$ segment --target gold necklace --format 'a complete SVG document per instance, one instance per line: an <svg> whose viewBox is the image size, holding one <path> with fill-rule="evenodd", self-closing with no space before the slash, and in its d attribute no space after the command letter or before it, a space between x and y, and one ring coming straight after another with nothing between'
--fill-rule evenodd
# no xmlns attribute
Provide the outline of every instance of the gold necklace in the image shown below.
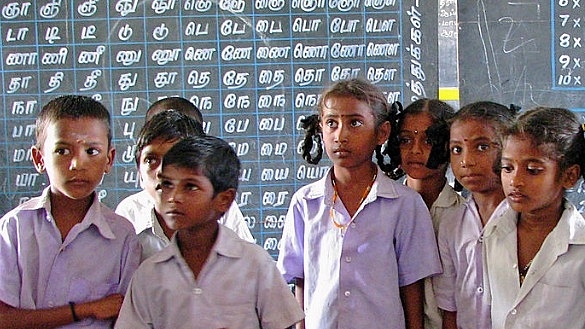
<svg viewBox="0 0 585 329"><path fill-rule="evenodd" d="M344 225L340 223L335 220L334 211L334 206L337 200L338 196L338 192L334 175L332 172L331 178L334 191L333 197L333 201L330 210L330 217L335 227L339 228L343 234L345 230L348 226L353 220L353 219L348 223ZM372 179L370 183L366 188L358 204L358 209L368 195L377 177L377 170L374 174Z"/></svg>

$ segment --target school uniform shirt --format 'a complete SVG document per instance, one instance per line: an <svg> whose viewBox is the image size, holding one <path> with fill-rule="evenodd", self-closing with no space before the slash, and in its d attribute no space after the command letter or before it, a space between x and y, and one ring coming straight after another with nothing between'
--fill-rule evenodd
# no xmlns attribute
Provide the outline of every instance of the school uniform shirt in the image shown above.
<svg viewBox="0 0 585 329"><path fill-rule="evenodd" d="M49 186L40 196L31 199L12 210L0 219L0 300L13 307L25 309L43 309L66 305L70 302L80 303L96 300L115 293L125 294L132 275L139 264L141 251L139 242L130 223L99 202L95 192L92 204L82 221L74 226L63 240L51 213ZM111 328L113 321L100 320L88 318L61 328Z"/></svg>
<svg viewBox="0 0 585 329"><path fill-rule="evenodd" d="M154 210L154 204L147 192L143 190L124 198L118 205L116 209L116 213L127 218L133 225L141 243L143 252L142 256L142 260L146 259L169 244L169 240L164 233L161 226L156 217ZM244 217L236 203L234 201L227 212L220 218L219 223L231 229L241 238L247 241L256 242L246 224Z"/></svg>
<svg viewBox="0 0 585 329"><path fill-rule="evenodd" d="M430 211L434 229L436 235L438 232L439 224L444 220L448 220L460 213L462 207L465 202L465 198L455 191L447 182L435 201L431 206ZM432 283L432 278L429 277L425 279L424 314L424 325L425 329L442 329L442 316L436 301L434 289Z"/></svg>
<svg viewBox="0 0 585 329"><path fill-rule="evenodd" d="M328 174L321 180L302 187L293 195L285 223L277 265L287 281L291 282L294 278L304 278L304 290L305 324L307 329L350 328L389 329L405 327L404 313L401 301L399 288L413 283L441 271L436 244L429 212L420 195L413 190L390 179L380 170L369 194L352 219L339 199L334 205L330 169ZM343 232L335 226L331 217L332 213L338 222L348 223L347 229Z"/></svg>
<svg viewBox="0 0 585 329"><path fill-rule="evenodd" d="M288 286L276 268L274 261L268 253L258 245L238 238L234 232L220 225L217 239L210 254L196 279L180 252L175 234L168 246L143 262L135 274L123 303L115 328L119 329L162 328L179 328L208 329L227 328L250 329L281 329L286 328L301 320L304 315Z"/></svg>
<svg viewBox="0 0 585 329"><path fill-rule="evenodd" d="M520 286L517 256L517 222L518 214L511 207L499 218L495 218L495 224L485 233L485 242L487 265L487 274L489 282L492 302L492 320L494 329L528 328L541 329L559 328L566 329L585 329L585 221L571 202L564 200L564 210L558 223L545 239L540 249L534 258L522 285Z"/></svg>
<svg viewBox="0 0 585 329"><path fill-rule="evenodd" d="M486 293L484 282L483 238L484 228L474 200L471 195L455 215L449 218L444 218L439 225L438 241L439 251L443 268L443 273L433 277L433 287L438 307L446 311L457 312L457 324L460 329L491 329L489 299ZM493 213L498 214L503 211L501 203Z"/></svg>

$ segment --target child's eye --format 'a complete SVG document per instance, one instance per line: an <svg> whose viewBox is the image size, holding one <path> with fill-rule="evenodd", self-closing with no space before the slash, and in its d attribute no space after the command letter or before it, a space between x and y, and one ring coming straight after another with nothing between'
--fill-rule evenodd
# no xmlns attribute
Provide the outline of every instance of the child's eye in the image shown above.
<svg viewBox="0 0 585 329"><path fill-rule="evenodd" d="M487 150L491 147L488 144L481 144L477 146L477 149L482 152L488 151Z"/></svg>
<svg viewBox="0 0 585 329"><path fill-rule="evenodd" d="M85 152L90 155L95 155L93 156L100 154L100 150L99 150L95 148L90 148Z"/></svg>
<svg viewBox="0 0 585 329"><path fill-rule="evenodd" d="M401 137L399 137L399 144L402 145L407 145L412 144L413 139L409 137L405 136Z"/></svg>
<svg viewBox="0 0 585 329"><path fill-rule="evenodd" d="M157 166L158 162L159 164L159 159L156 157L146 156L143 162L144 163L152 167L153 166Z"/></svg>
<svg viewBox="0 0 585 329"><path fill-rule="evenodd" d="M527 167L527 172L531 175L538 175L541 171L542 173L543 169L538 167L529 167L531 166Z"/></svg>
<svg viewBox="0 0 585 329"><path fill-rule="evenodd" d="M433 145L433 141L429 138L428 138L426 139L425 140L425 144L431 146Z"/></svg>
<svg viewBox="0 0 585 329"><path fill-rule="evenodd" d="M513 171L513 167L510 165L506 164L502 164L501 166L501 170L506 173L511 173Z"/></svg>
<svg viewBox="0 0 585 329"><path fill-rule="evenodd" d="M325 123L327 127L333 128L337 127L337 123L333 120L326 120Z"/></svg>
<svg viewBox="0 0 585 329"><path fill-rule="evenodd" d="M199 190L198 186L194 184L188 184L184 187L189 191L194 191Z"/></svg>
<svg viewBox="0 0 585 329"><path fill-rule="evenodd" d="M462 152L462 148L459 146L452 146L450 149L452 154L456 154L456 155L461 153Z"/></svg>
<svg viewBox="0 0 585 329"><path fill-rule="evenodd" d="M71 153L70 150L63 148L58 148L60 149L56 149L55 152L56 153L60 155L69 155Z"/></svg>

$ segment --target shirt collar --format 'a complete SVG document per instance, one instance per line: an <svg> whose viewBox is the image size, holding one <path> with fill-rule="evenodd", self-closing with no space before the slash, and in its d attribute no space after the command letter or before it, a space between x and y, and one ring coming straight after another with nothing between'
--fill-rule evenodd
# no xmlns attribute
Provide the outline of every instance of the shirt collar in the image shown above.
<svg viewBox="0 0 585 329"><path fill-rule="evenodd" d="M377 176L370 193L364 202L372 202L376 197L391 198L395 198L400 197L395 185L397 183L390 178L377 166ZM327 196L325 203L331 206L334 190L331 181L331 176L333 167L330 167L326 175L315 183L309 185L309 189L306 195L308 199L314 199Z"/></svg>
<svg viewBox="0 0 585 329"><path fill-rule="evenodd" d="M109 239L113 239L116 237L110 227L103 211L104 207L98 200L97 193L93 192L93 199L92 204L80 223L81 227L81 231L88 229L91 225L95 226L103 237ZM33 210L44 209L46 213L45 220L52 222L53 218L51 214L50 189L50 186L47 186L42 192L40 196L32 199L28 202L22 205L22 210Z"/></svg>
<svg viewBox="0 0 585 329"><path fill-rule="evenodd" d="M563 204L564 210L559 221L551 233L564 237L560 240L566 241L570 244L585 244L585 220L572 203L564 198ZM509 205L505 199L496 209L488 222L484 236L487 237L497 231L501 231L505 234L510 232L516 228L518 215Z"/></svg>
<svg viewBox="0 0 585 329"><path fill-rule="evenodd" d="M212 253L226 257L235 258L239 258L243 256L243 249L239 244L243 242L248 243L238 238L234 232L220 224L218 230L218 236L212 248ZM152 261L157 263L165 262L176 257L182 257L181 253L179 249L176 236L178 234L174 233L171 239L169 245L151 257Z"/></svg>

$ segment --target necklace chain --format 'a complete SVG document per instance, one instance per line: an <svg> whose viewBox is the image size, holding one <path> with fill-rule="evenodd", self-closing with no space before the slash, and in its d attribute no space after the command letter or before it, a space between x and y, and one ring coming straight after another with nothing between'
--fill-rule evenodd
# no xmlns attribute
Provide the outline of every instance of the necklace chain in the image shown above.
<svg viewBox="0 0 585 329"><path fill-rule="evenodd" d="M339 228L342 232L342 234L347 227L353 220L346 224L341 224L335 220L334 211L334 206L337 200L338 196L338 192L336 182L334 176L332 172L331 178L334 191L333 197L333 201L330 210L330 217L335 227ZM372 179L370 183L366 188L358 204L358 209L368 195L377 177L377 172L375 172Z"/></svg>

